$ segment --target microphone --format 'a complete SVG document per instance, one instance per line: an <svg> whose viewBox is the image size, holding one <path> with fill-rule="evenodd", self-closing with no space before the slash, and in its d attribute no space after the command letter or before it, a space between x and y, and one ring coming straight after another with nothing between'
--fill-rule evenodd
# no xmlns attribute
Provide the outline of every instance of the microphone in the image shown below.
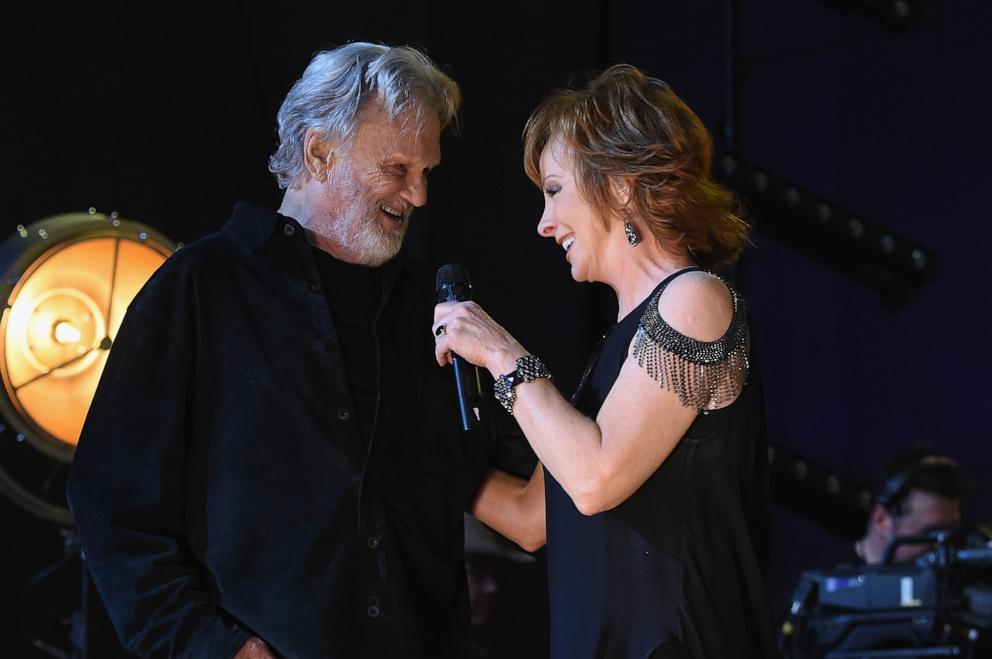
<svg viewBox="0 0 992 659"><path fill-rule="evenodd" d="M452 358L462 429L467 431L480 424L481 390L478 368L452 352ZM472 300L473 290L467 271L462 265L453 263L442 266L436 273L436 302L465 301Z"/></svg>

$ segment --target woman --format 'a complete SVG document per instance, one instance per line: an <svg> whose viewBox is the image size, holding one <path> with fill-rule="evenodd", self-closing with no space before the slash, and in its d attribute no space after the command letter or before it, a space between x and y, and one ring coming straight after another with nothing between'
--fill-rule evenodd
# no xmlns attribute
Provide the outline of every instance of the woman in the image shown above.
<svg viewBox="0 0 992 659"><path fill-rule="evenodd" d="M663 83L626 64L608 69L582 90L556 92L537 109L524 130L525 170L544 193L545 207L537 232L562 246L574 280L607 282L618 297L618 320L597 347L571 404L558 394L544 365L474 303L443 303L434 311L438 362L449 363L452 351L496 377L496 396L516 418L542 464L527 484L496 472L486 482L474 511L480 519L530 550L543 543L546 517L553 657L561 659L659 657L767 657L776 654L763 588L763 551L767 522L762 407L758 383L748 382L749 336L743 300L719 278L707 272L733 262L746 240L746 224L733 212L733 196L710 177L712 141L696 115Z"/></svg>

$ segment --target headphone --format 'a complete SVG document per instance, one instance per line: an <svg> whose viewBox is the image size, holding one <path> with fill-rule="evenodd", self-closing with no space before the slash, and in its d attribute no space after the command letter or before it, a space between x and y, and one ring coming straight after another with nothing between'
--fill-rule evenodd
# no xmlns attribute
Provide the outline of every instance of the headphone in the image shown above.
<svg viewBox="0 0 992 659"><path fill-rule="evenodd" d="M887 510L891 510L895 501L904 493L911 481L926 470L934 468L950 468L957 469L957 462L946 456L932 454L923 456L913 464L898 472L886 481L881 491L876 498L877 503Z"/></svg>

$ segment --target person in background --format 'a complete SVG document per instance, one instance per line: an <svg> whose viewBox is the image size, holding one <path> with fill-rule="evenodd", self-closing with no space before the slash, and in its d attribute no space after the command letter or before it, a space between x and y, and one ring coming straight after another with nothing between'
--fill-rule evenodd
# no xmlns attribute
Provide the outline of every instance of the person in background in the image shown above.
<svg viewBox="0 0 992 659"><path fill-rule="evenodd" d="M966 473L952 458L926 448L913 448L893 455L881 467L873 505L870 511L864 536L857 540L849 552L836 560L834 564L877 564L881 562L890 543L898 537L925 534L933 530L952 529L962 521L961 501L971 489L970 481ZM893 562L900 563L910 562L931 548L927 543L897 545L893 555Z"/></svg>
<svg viewBox="0 0 992 659"><path fill-rule="evenodd" d="M492 656L490 649L494 642L494 635L501 633L494 625L504 579L512 575L513 566L533 564L535 559L530 555L519 550L509 541L486 527L471 515L465 514L465 557L470 605L470 624L472 628L473 643L471 658L476 659L487 659Z"/></svg>
<svg viewBox="0 0 992 659"><path fill-rule="evenodd" d="M783 657L820 656L836 647L839 642L852 643L848 650L859 650L858 643L871 643L875 649L915 647L918 638L928 638L927 634L902 634L900 625L906 621L897 612L888 618L880 612L840 609L822 605L823 584L832 581L847 582L855 573L866 592L864 602L887 603L893 610L901 606L891 590L874 589L879 582L871 580L873 574L892 575L889 569L897 570L901 578L908 579L912 593L913 576L926 569L912 563L935 548L932 532L946 531L947 546L989 546L989 530L979 525L969 530L962 518L962 501L971 489L970 478L953 459L927 447L915 447L892 454L881 466L864 535L849 545L837 556L801 573L783 610L779 641ZM931 595L941 600L949 591L942 591ZM956 607L950 599L944 603Z"/></svg>

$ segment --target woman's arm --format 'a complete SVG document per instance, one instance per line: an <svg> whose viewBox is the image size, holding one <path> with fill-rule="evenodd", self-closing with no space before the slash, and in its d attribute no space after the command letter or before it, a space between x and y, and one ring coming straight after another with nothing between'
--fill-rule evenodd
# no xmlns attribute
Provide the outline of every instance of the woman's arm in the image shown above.
<svg viewBox="0 0 992 659"><path fill-rule="evenodd" d="M546 379L519 386L514 411L517 420L538 456L566 491L581 513L591 515L613 508L635 492L669 455L695 418L696 411L681 404L673 392L660 388L633 359L628 358L595 420L585 417L569 404Z"/></svg>
<svg viewBox="0 0 992 659"><path fill-rule="evenodd" d="M535 551L546 543L545 503L543 469L539 462L528 482L499 470L491 470L482 486L471 511L477 519L511 540L527 551Z"/></svg>
<svg viewBox="0 0 992 659"><path fill-rule="evenodd" d="M582 513L589 515L613 508L635 492L669 455L695 419L698 410L683 405L674 391L662 387L629 356L595 420L588 418L571 406L548 380L540 379L517 386L513 413L539 459L556 478ZM446 363L452 350L472 363L485 367L496 377L514 370L516 359L528 352L475 303L444 303L435 310L435 327L444 324L447 331L438 338L436 346L439 363ZM698 278L688 274L672 283L659 303L659 311L669 324L685 335L701 341L713 341L724 334L733 315L728 289L716 278L701 274Z"/></svg>

